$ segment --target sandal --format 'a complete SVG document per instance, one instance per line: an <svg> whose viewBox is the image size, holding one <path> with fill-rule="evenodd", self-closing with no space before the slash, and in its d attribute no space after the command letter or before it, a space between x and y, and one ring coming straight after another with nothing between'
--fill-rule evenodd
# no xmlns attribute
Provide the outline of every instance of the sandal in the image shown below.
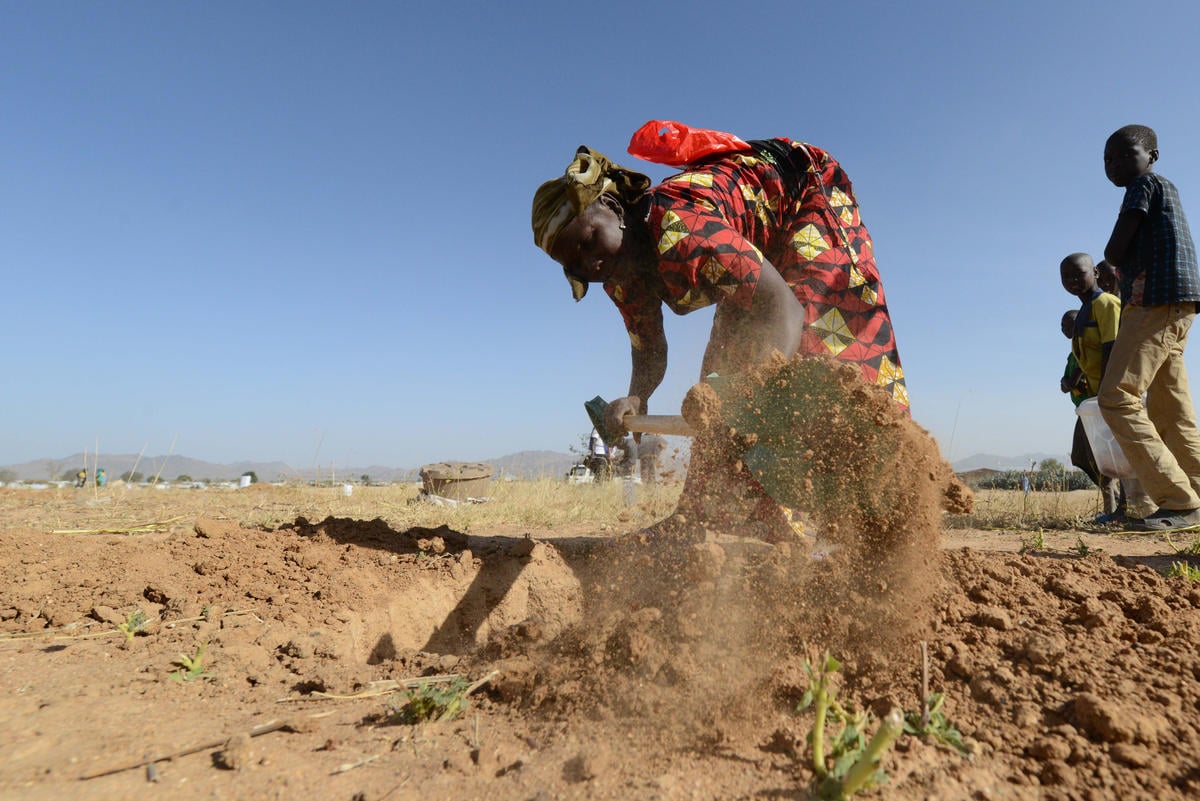
<svg viewBox="0 0 1200 801"><path fill-rule="evenodd" d="M1200 509L1184 510L1176 510L1160 509L1151 515L1141 519L1129 519L1129 526L1131 530L1153 532L1175 531L1200 526Z"/></svg>

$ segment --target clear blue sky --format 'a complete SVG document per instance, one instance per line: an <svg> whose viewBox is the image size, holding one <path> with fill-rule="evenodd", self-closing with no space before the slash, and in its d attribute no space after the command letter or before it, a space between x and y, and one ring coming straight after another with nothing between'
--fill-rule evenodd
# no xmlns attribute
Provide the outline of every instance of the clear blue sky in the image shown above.
<svg viewBox="0 0 1200 801"><path fill-rule="evenodd" d="M1199 7L1194 3L1033 2L689 3L610 2L597 14L550 2L13 2L0 3L0 420L0 465L100 448L109 453L179 454L220 462L281 459L293 465L408 466L449 459L485 459L525 449L567 450L588 430L583 401L625 394L629 344L616 310L601 291L574 305L560 269L532 245L528 208L536 185L559 174L581 142L661 178L668 172L625 155L629 134L649 118L667 118L756 138L786 135L826 148L847 166L873 236L917 420L937 437L946 456L1068 452L1074 411L1057 387L1068 348L1057 321L1076 302L1059 286L1058 263L1070 251L1102 252L1122 195L1104 179L1100 155L1108 133L1132 121L1157 128L1161 172L1172 179L1200 227ZM712 313L668 319L672 362L651 411L672 414L697 372ZM1188 366L1200 377L1200 343L1192 343Z"/></svg>

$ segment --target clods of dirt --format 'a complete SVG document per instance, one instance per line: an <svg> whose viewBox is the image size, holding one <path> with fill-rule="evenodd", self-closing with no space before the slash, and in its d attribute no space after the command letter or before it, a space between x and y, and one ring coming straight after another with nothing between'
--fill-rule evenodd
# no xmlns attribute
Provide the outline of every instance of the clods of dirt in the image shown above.
<svg viewBox="0 0 1200 801"><path fill-rule="evenodd" d="M668 548L630 538L606 542L436 533L450 547L438 556L414 546L432 532L336 520L265 531L226 525L163 535L62 538L27 530L0 531L0 546L15 557L0 566L9 618L0 622L0 710L0 790L14 798L111 798L137 795L148 783L144 760L212 741L210 751L153 763L157 784L187 798L189 788L267 797L282 783L305 796L411 799L432 795L521 799L582 791L597 799L800 796L810 777L806 740L812 717L796 710L807 684L802 660L823 645L845 657L839 697L860 709L919 708L920 640L869 640L844 652L829 632L867 637L878 629L867 620L831 625L821 592L823 564L802 549L719 537ZM946 694L944 714L963 734L974 755L965 758L924 739L905 737L885 760L888 798L1188 798L1200 791L1194 756L1200 747L1199 591L1188 583L1103 554L1080 557L959 550L947 553L934 574L929 602L911 624L929 644L929 690ZM494 670L500 674L476 691L463 718L414 728L380 723L389 697L362 694L383 682L454 672L478 678ZM246 750L240 734L283 716L312 724L252 738ZM126 638L112 623L139 609L158 624ZM168 679L205 642L202 679ZM423 625L396 608L397 599L425 611ZM850 586L845 592L874 595L878 588Z"/></svg>

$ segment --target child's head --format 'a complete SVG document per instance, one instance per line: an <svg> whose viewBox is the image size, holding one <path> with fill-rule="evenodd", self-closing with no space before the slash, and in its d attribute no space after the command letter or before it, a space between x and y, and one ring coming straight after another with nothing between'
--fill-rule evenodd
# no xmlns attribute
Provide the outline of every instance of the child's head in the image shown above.
<svg viewBox="0 0 1200 801"><path fill-rule="evenodd" d="M1159 155L1156 133L1150 127L1139 125L1128 125L1119 129L1108 138L1104 150L1104 163L1106 175L1113 184L1119 187L1128 186L1132 181L1151 170Z"/></svg>
<svg viewBox="0 0 1200 801"><path fill-rule="evenodd" d="M1077 315L1077 310L1069 310L1062 315L1061 324L1061 329L1064 336L1069 339L1074 337L1075 322Z"/></svg>
<svg viewBox="0 0 1200 801"><path fill-rule="evenodd" d="M1085 253L1075 253L1066 257L1060 264L1060 275L1063 287L1070 293L1084 300L1090 297L1097 285L1096 267L1091 257Z"/></svg>
<svg viewBox="0 0 1200 801"><path fill-rule="evenodd" d="M1097 277L1097 283L1101 289L1107 292L1116 294L1119 282L1119 278L1117 268L1106 260L1103 260L1096 265Z"/></svg>

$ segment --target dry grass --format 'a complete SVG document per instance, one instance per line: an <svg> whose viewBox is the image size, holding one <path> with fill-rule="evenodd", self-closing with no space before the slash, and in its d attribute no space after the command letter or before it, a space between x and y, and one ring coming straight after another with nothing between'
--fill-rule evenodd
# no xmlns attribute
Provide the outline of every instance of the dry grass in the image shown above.
<svg viewBox="0 0 1200 801"><path fill-rule="evenodd" d="M364 520L380 518L397 530L445 525L459 531L507 533L519 529L586 529L598 532L622 532L644 527L672 512L680 490L680 484L635 485L635 503L627 507L623 484L619 480L589 485L569 485L560 480L545 479L533 481L492 482L487 502L440 506L419 498L417 486L353 487L352 495L346 496L341 485L334 487L259 484L243 489L153 489L117 485L99 489L56 488L41 490L0 488L0 528L34 528L61 536L78 536L103 531L133 535L190 526L197 517L228 519L250 528L275 529L302 516L315 523L330 516Z"/></svg>
<svg viewBox="0 0 1200 801"><path fill-rule="evenodd" d="M397 530L445 525L466 533L511 533L524 530L613 534L642 528L667 516L674 509L681 487L679 483L635 486L635 504L626 506L622 481L570 486L561 480L545 479L530 481L492 482L487 503L462 503L452 508L419 499L416 486L355 487L348 497L341 487L259 484L243 489L150 489L115 485L100 490L64 488L40 490L0 488L0 528L34 528L61 536L82 536L103 531L133 535L190 527L198 516L232 520L246 527L274 530L303 516L314 523L330 516L362 520L381 519ZM946 517L948 527L1017 530L1061 530L1077 528L1101 510L1098 491L1034 492L978 490L973 514Z"/></svg>
<svg viewBox="0 0 1200 801"><path fill-rule="evenodd" d="M1027 494L1018 490L975 490L975 509L971 515L947 516L947 526L958 528L1031 530L1029 529L1073 529L1093 519L1101 510L1101 498L1098 490L1080 490L1056 492L1031 492Z"/></svg>

